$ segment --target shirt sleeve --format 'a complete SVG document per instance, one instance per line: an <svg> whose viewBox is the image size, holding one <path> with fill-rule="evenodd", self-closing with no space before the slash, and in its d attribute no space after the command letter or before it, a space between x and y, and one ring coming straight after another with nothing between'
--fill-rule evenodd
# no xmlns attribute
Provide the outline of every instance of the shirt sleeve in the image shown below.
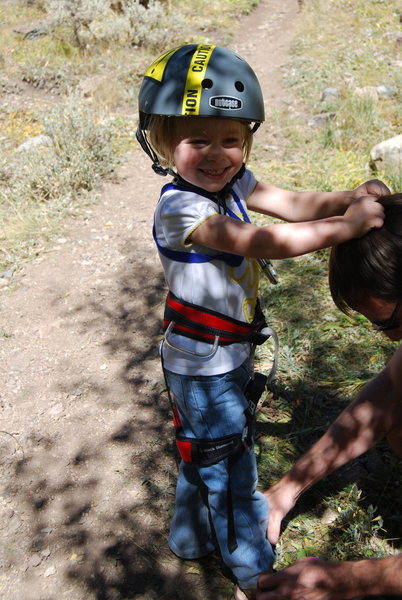
<svg viewBox="0 0 402 600"><path fill-rule="evenodd" d="M218 209L217 205L214 201L191 192L177 190L177 191L168 192L165 197L161 199L161 204L159 208L159 222L163 234L160 242L170 248L177 249L189 248L192 245L187 240L193 231L210 217L218 213Z"/></svg>
<svg viewBox="0 0 402 600"><path fill-rule="evenodd" d="M242 178L237 181L234 186L234 189L239 191L241 197L247 200L254 190L257 184L257 180L251 170L246 169Z"/></svg>

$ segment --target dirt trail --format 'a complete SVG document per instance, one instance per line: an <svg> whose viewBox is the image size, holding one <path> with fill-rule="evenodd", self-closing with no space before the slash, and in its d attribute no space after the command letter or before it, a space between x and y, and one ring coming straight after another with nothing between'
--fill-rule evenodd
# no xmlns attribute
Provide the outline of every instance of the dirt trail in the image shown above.
<svg viewBox="0 0 402 600"><path fill-rule="evenodd" d="M174 488L176 467L172 450L172 432L165 398L160 398L162 383L157 351L165 286L151 235L152 214L162 180L151 172L149 159L139 150L131 153L120 171L121 182L104 184L98 202L67 223L65 230L43 254L15 274L12 290L2 289L0 330L0 364L2 369L0 443L0 593L2 600L88 600L159 599L214 600L228 597L228 581L222 577L220 562L213 559L200 563L182 563L170 555L165 540ZM231 45L253 65L264 89L266 102L281 101L281 72L297 15L297 0L263 0L256 11L242 19L237 40ZM258 135L263 139L263 126Z"/></svg>

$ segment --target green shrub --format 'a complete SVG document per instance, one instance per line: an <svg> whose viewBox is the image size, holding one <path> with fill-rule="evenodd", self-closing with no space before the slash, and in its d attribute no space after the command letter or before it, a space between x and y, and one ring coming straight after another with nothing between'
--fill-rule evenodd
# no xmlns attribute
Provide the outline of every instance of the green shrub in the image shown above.
<svg viewBox="0 0 402 600"><path fill-rule="evenodd" d="M120 10L114 10L110 0L47 0L47 10L50 18L55 19L59 26L56 32L56 36L67 35L71 30L74 44L81 49L89 49L93 46L101 44L107 46L115 43L151 47L164 47L177 43L178 38L184 34L184 22L176 12L169 13L163 4L157 0L150 0L145 3L141 0L122 0L118 4Z"/></svg>
<svg viewBox="0 0 402 600"><path fill-rule="evenodd" d="M33 195L33 200L40 201L65 196L73 196L82 190L91 190L101 177L110 172L116 163L112 147L112 132L110 119L103 119L80 100L79 96L73 95L63 104L56 107L48 114L42 116L43 131L53 142L52 146L35 150L29 153L29 161L33 163L27 167L26 157L23 157L23 168L26 172L24 179L25 185L32 190L37 190ZM33 168L36 163L38 168Z"/></svg>
<svg viewBox="0 0 402 600"><path fill-rule="evenodd" d="M43 134L49 137L49 144L35 146L29 150L18 150L9 158L8 165L0 164L0 229L3 242L2 248L3 258L1 262L6 266L14 252L14 248L18 247L18 254L23 255L29 251L23 249L28 240L45 237L52 228L54 222L61 220L67 211L72 210L82 196L94 189L101 178L111 174L118 161L113 148L114 134L114 119L102 117L92 110L77 96L72 95L64 104L57 106L49 113L40 118Z"/></svg>

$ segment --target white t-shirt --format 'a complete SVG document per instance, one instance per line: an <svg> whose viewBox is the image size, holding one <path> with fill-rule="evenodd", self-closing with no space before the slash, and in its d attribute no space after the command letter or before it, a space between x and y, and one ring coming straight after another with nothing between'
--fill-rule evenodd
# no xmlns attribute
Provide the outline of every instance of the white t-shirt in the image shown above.
<svg viewBox="0 0 402 600"><path fill-rule="evenodd" d="M257 297L259 278L259 267L256 260L230 255L229 263L216 257L207 262L186 262L200 255L218 257L220 252L189 242L188 238L195 229L213 215L219 213L217 202L205 192L205 196L169 184L163 188L161 197L155 211L155 236L168 287L180 299L219 312L241 321L249 323L253 320ZM167 340L178 349L173 348L165 343L163 347L164 364L167 369L179 374L196 375L215 375L227 372L238 367L248 357L250 350L250 343L237 343L226 346L219 346L215 354L211 356L212 345L171 333ZM233 196L229 195L226 200L227 213L243 220L246 209L246 200L255 188L256 181L252 173L246 170L242 178L234 184L233 189L242 208L240 209ZM211 355L206 357L196 356L192 353Z"/></svg>

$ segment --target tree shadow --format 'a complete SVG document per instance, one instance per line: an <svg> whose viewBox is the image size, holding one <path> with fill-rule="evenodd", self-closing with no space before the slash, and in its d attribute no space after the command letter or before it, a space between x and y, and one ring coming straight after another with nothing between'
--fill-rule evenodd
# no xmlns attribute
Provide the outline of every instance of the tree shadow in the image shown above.
<svg viewBox="0 0 402 600"><path fill-rule="evenodd" d="M87 339L100 338L108 364L115 365L113 373L105 372L104 378L80 368L60 375L53 386L68 397L69 416L60 420L56 429L48 428L43 420L40 432L33 426L27 436L30 446L7 463L5 495L17 499L25 514L23 522L15 521L15 546L22 539L20 534L26 527L31 564L27 572L42 568L43 577L55 560L59 588L70 590L75 599L116 600L132 599L212 600L229 598L231 588L230 578L218 556L212 556L200 561L180 561L167 548L168 529L174 494L177 458L174 445L170 411L158 358L158 344L161 337L161 317L166 290L161 270L145 254L141 264L129 259L117 274L114 291L105 295L98 291L63 314L67 333L73 331L78 343L85 338L85 352L93 350ZM265 421L257 424L257 445L269 454L265 440L274 440L289 464L304 451L326 428L347 401L330 388L313 382L312 372L333 373L333 347L318 334L305 356L304 371L296 377L278 381L272 393L261 405L267 412ZM291 327L308 331L309 317L303 315L304 293L313 288L317 273L306 271L301 288L296 271L286 290L281 290L290 312L283 311L280 318L288 319ZM338 473L306 494L296 511L315 507L318 511L323 497L339 489ZM280 474L280 465L274 471L260 462L260 487L266 487ZM327 310L319 295L309 295L309 308L319 317ZM285 403L291 416L287 423L279 423L275 417L280 402ZM377 504L378 492L370 485L363 488L365 501ZM359 347L351 342L343 352L359 355ZM270 312L277 298L265 296ZM18 548L14 548L10 568L19 558ZM125 249L128 259L134 251L134 242ZM298 304L291 302L296 295Z"/></svg>
<svg viewBox="0 0 402 600"><path fill-rule="evenodd" d="M212 556L200 561L182 561L172 555L167 546L168 527L174 498L177 458L173 441L173 427L158 356L158 344L161 337L161 315L166 289L159 267L145 261L141 269L122 268L115 291L103 301L99 293L73 308L76 335L102 334L104 353L117 363L113 380L106 377L101 381L78 370L73 378L70 373L60 377L55 386L68 396L72 404L70 421L61 422L58 432L34 431L29 434L33 448L17 456L10 464L6 482L6 493L15 498L23 509L29 545L28 552L30 563L27 573L42 569L42 576L59 578L59 589L70 589L77 600L88 598L103 600L144 599L193 600L227 598L232 585L218 556ZM96 414L108 411L110 402L114 403L121 418L111 416L109 424L102 419L97 427ZM56 564L56 573L45 569L50 564ZM18 559L16 548L10 566ZM71 319L72 309L65 316L66 322ZM83 422L87 414L93 422Z"/></svg>

